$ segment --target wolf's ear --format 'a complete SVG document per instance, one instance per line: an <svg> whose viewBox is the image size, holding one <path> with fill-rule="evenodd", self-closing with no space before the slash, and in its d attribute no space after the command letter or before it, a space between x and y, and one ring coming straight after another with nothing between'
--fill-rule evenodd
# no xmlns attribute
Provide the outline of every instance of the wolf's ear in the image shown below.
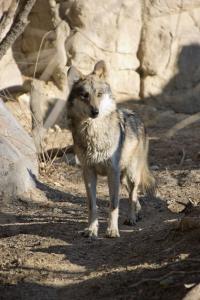
<svg viewBox="0 0 200 300"><path fill-rule="evenodd" d="M106 78L107 76L107 70L105 62L102 60L98 62L97 62L94 67L93 74L97 75L100 78Z"/></svg>
<svg viewBox="0 0 200 300"><path fill-rule="evenodd" d="M71 66L68 70L67 74L69 87L72 87L74 83L78 81L83 77L82 73L73 66Z"/></svg>

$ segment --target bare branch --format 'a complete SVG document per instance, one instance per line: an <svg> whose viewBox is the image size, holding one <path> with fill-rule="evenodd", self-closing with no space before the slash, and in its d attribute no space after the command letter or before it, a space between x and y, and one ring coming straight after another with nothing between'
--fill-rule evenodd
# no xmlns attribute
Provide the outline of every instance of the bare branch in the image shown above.
<svg viewBox="0 0 200 300"><path fill-rule="evenodd" d="M8 49L12 46L15 41L20 35L24 30L28 23L28 16L32 8L36 1L37 0L26 0L24 5L16 17L16 18L10 30L6 36L5 36L0 45L0 59L4 56Z"/></svg>
<svg viewBox="0 0 200 300"><path fill-rule="evenodd" d="M197 113L192 115L179 122L169 130L165 133L164 137L169 138L170 138L176 134L176 132L186 127L187 126L188 126L199 120L200 120L200 112Z"/></svg>
<svg viewBox="0 0 200 300"><path fill-rule="evenodd" d="M0 29L0 43L3 40L10 29L13 23L14 18L18 7L18 2L15 0L13 0L10 5L8 9L8 11L4 12L2 22L1 20Z"/></svg>

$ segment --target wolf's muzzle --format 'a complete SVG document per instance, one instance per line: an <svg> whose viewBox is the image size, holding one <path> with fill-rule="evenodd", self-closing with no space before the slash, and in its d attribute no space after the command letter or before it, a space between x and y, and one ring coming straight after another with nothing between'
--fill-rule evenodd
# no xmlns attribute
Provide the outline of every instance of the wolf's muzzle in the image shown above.
<svg viewBox="0 0 200 300"><path fill-rule="evenodd" d="M99 114L99 109L95 108L92 108L91 111L91 116L92 118L96 118Z"/></svg>

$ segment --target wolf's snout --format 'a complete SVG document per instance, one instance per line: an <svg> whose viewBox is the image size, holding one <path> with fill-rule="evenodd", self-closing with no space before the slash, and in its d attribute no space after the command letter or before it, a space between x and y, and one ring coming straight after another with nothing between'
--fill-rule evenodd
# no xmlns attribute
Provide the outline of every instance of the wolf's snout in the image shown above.
<svg viewBox="0 0 200 300"><path fill-rule="evenodd" d="M91 111L92 118L96 118L97 117L99 113L99 109L97 108L92 108Z"/></svg>

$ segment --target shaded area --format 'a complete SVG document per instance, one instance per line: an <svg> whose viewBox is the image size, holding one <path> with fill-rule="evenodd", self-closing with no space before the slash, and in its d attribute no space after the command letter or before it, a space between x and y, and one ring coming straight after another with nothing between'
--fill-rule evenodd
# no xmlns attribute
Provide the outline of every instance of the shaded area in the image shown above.
<svg viewBox="0 0 200 300"><path fill-rule="evenodd" d="M95 299L118 299L124 299L125 294L127 299L180 299L186 294L187 289L182 287L181 281L189 285L192 281L194 285L197 284L200 279L200 274L194 271L195 261L192 264L191 261L186 261L179 264L175 264L170 266L164 267L157 271L149 270L144 272L144 271L139 270L135 272L131 271L125 272L118 272L102 276L97 279L90 279L80 283L71 285L64 287L57 287L44 286L32 283L20 283L17 285L11 285L6 287L0 287L0 291L3 296L2 299L49 299L47 300L56 299L80 299L80 297L87 297L87 299L94 299L94 293L95 295ZM176 270L174 270L175 265L176 265ZM108 284L109 281L112 284Z"/></svg>

